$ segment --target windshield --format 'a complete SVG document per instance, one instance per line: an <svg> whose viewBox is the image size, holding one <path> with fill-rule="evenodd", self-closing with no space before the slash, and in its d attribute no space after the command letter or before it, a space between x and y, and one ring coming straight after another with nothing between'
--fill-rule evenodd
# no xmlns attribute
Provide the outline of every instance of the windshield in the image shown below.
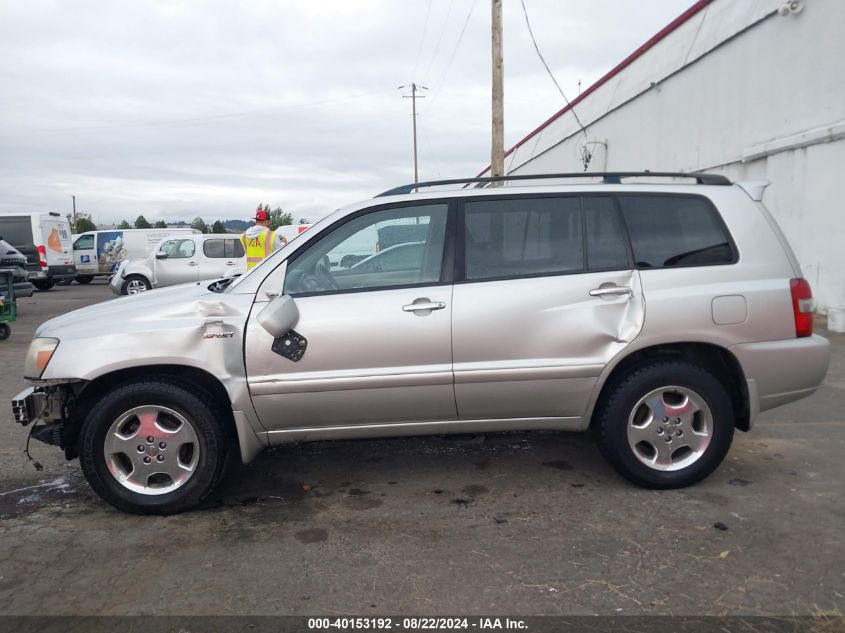
<svg viewBox="0 0 845 633"><path fill-rule="evenodd" d="M236 278L221 291L225 293L232 292L248 278L255 274L261 274L269 268L273 268L280 263L282 255L287 252L291 245L297 245L297 239L291 239L287 245L272 254L250 270ZM318 221L309 228L307 234L317 233L321 230L325 222L334 218L336 214L342 211L360 207L367 203L358 203L343 209L330 213ZM306 233L301 233L296 237L299 238Z"/></svg>

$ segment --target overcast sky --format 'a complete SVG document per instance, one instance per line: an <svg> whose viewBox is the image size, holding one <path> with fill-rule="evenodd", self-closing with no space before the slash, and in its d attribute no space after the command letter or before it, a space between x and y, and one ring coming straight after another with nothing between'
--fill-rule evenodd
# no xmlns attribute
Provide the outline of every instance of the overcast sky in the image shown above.
<svg viewBox="0 0 845 633"><path fill-rule="evenodd" d="M238 1L0 0L0 211L35 210L69 211L73 193L79 210L90 212L97 223L111 223L143 214L149 219L249 219L258 202L280 205L298 217L315 219L341 206L413 180L410 102L396 86L415 81L430 88L419 104L420 178L427 179L474 175L489 163L490 0L244 0ZM589 85L683 11L693 0L525 0L534 31L544 56L570 100ZM564 104L532 48L519 0L504 0L505 137L508 148Z"/></svg>

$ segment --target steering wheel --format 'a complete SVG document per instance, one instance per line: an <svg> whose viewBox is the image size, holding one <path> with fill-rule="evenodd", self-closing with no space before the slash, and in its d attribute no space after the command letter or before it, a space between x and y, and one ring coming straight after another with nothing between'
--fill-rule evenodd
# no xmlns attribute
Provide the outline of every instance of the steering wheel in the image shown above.
<svg viewBox="0 0 845 633"><path fill-rule="evenodd" d="M315 264L314 271L314 278L330 289L335 290L341 289L334 278L331 274L329 269L330 265L328 257L324 256Z"/></svg>
<svg viewBox="0 0 845 633"><path fill-rule="evenodd" d="M302 293L322 292L328 290L339 290L339 286L331 274L327 262L327 258L323 257L310 272L295 267L287 272L285 285L287 290L291 292Z"/></svg>

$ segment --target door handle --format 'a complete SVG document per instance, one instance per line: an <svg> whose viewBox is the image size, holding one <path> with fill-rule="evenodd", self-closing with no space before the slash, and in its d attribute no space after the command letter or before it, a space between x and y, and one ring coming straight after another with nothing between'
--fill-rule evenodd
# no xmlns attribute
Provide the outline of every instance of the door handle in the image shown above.
<svg viewBox="0 0 845 633"><path fill-rule="evenodd" d="M632 296L632 288L625 286L607 286L605 287L600 287L589 291L589 296L599 297L619 295L623 295Z"/></svg>
<svg viewBox="0 0 845 633"><path fill-rule="evenodd" d="M197 266L197 263L195 262L188 262L188 265L191 266Z"/></svg>
<svg viewBox="0 0 845 633"><path fill-rule="evenodd" d="M225 265L230 266L234 265L234 262L230 261L229 261L225 263Z"/></svg>
<svg viewBox="0 0 845 633"><path fill-rule="evenodd" d="M413 303L403 306L402 310L406 312L412 312L425 311L440 310L446 307L446 303L437 301L433 302L426 300L422 300L418 303Z"/></svg>

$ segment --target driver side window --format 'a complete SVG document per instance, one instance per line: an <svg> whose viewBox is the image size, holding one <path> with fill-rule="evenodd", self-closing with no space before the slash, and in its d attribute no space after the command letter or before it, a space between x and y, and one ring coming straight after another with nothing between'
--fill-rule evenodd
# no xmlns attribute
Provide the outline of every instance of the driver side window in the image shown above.
<svg viewBox="0 0 845 633"><path fill-rule="evenodd" d="M441 274L448 204L431 204L375 211L353 218L330 232L311 246L288 265L283 293L293 295L334 293L352 290L377 289L439 283Z"/></svg>
<svg viewBox="0 0 845 633"><path fill-rule="evenodd" d="M176 239L167 241L161 246L160 251L165 253L168 255L168 259L174 259L189 258L193 256L195 251L195 246L193 240L187 239Z"/></svg>

